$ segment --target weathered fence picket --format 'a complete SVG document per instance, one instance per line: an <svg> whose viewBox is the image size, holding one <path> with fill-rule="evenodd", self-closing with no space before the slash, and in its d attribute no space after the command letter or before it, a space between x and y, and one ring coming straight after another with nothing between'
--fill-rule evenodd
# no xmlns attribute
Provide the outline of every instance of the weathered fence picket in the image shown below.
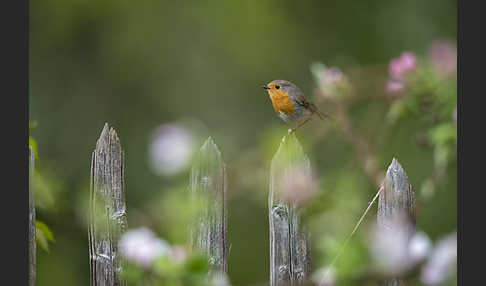
<svg viewBox="0 0 486 286"><path fill-rule="evenodd" d="M284 137L271 163L269 196L268 200L269 214L270 240L270 286L291 285L297 285L310 279L311 270L310 240L308 235L300 224L299 208L296 204L285 199L283 195L284 189L290 187L283 185L290 182L284 178L292 177L292 172L298 170L309 173L311 172L310 164L309 160L293 133ZM299 190L289 190L295 192L299 192Z"/></svg>
<svg viewBox="0 0 486 286"><path fill-rule="evenodd" d="M415 233L415 209L414 192L406 174L402 167L394 157L387 171L383 184L383 188L379 196L377 218L378 226L379 231L391 231L406 227L406 232L409 238ZM398 278L392 278L382 283L383 286L396 286L403 285L403 281Z"/></svg>
<svg viewBox="0 0 486 286"><path fill-rule="evenodd" d="M219 149L210 136L202 146L195 158L190 177L190 193L204 202L201 213L191 231L191 246L201 251L209 256L210 274L227 273L228 248L227 235L227 226L226 191L227 187L226 168Z"/></svg>
<svg viewBox="0 0 486 286"><path fill-rule="evenodd" d="M29 286L34 286L36 279L36 221L35 206L33 186L34 165L35 161L34 153L32 147L29 147L29 232L28 236L29 250Z"/></svg>
<svg viewBox="0 0 486 286"><path fill-rule="evenodd" d="M89 216L89 242L90 264L91 286L112 286L125 285L125 282L120 278L120 274L122 267L122 261L118 249L118 242L121 235L126 230L126 216L124 170L124 152L122 151L119 139L115 130L106 123L97 142L95 150L92 155Z"/></svg>

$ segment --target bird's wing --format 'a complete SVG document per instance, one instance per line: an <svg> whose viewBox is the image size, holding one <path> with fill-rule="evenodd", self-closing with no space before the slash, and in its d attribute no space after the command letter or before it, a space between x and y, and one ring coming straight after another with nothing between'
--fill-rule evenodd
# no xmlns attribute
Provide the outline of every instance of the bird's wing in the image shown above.
<svg viewBox="0 0 486 286"><path fill-rule="evenodd" d="M321 112L314 103L313 103L304 95L300 92L296 92L294 97L297 103L302 106L309 109L311 112L317 114L321 120L323 120L327 117L328 118L330 118L330 116L326 114Z"/></svg>
<svg viewBox="0 0 486 286"><path fill-rule="evenodd" d="M300 92L295 92L294 94L294 98L298 104L306 108L308 108L311 104L310 100L309 100Z"/></svg>

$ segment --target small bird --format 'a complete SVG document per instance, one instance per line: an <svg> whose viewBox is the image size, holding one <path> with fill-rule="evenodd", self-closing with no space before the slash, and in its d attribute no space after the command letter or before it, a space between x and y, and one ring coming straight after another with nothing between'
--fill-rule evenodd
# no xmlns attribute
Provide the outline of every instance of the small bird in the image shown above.
<svg viewBox="0 0 486 286"><path fill-rule="evenodd" d="M302 126L311 119L313 114L315 114L322 120L329 116L321 112L303 93L295 84L285 80L274 80L269 83L261 87L266 89L272 102L275 113L287 124L297 124L297 127L289 129L289 133L293 132L298 128Z"/></svg>

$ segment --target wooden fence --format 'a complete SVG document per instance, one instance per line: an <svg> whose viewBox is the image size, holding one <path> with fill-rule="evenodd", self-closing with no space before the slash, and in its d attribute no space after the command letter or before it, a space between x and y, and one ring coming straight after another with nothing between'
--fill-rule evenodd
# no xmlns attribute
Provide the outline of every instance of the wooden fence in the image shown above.
<svg viewBox="0 0 486 286"><path fill-rule="evenodd" d="M268 204L269 209L270 257L270 285L294 285L304 282L310 278L311 272L310 242L308 233L303 228L300 222L298 205L285 198L286 193L291 192L297 192L300 190L284 190L295 186L284 185L291 183L284 179L291 177L293 172L299 171L300 174L311 173L310 161L304 153L294 134L283 138L278 150L272 161L270 173L270 180Z"/></svg>
<svg viewBox="0 0 486 286"><path fill-rule="evenodd" d="M96 148L92 155L89 212L89 245L91 280L91 285L95 286L126 285L120 278L120 274L122 267L122 261L118 248L118 243L119 239L126 228L127 221L126 217L125 194L124 165L124 155L116 131L106 123L96 144Z"/></svg>
<svg viewBox="0 0 486 286"><path fill-rule="evenodd" d="M195 162L192 168L190 178L190 193L197 198L203 198L204 204L204 209L192 228L191 233L191 246L205 253L209 258L210 270L210 274L227 273L228 256L226 195L227 185L226 168L219 150L212 138L208 138L201 148L196 156Z"/></svg>
<svg viewBox="0 0 486 286"><path fill-rule="evenodd" d="M116 286L127 284L119 277L124 266L118 251L118 240L127 227L126 220L124 165L124 154L116 131L106 123L92 155L89 218L89 247L91 286ZM295 167L299 167L305 172L311 172L311 166L308 158L294 135L287 135L283 139L272 161L270 172L270 179L268 203L270 246L270 275L269 280L271 286L296 285L307 282L310 278L312 267L310 235L301 224L299 215L300 209L298 205L282 198L281 191L284 187L280 178L288 174ZM190 183L190 193L208 197L210 202L191 230L191 246L208 254L211 273L221 272L226 273L228 268L227 208L226 199L227 184L226 169L220 151L212 139L208 138L199 151L197 159L191 170ZM390 229L396 228L396 217L405 215L413 224L408 234L413 235L415 222L413 190L403 169L395 158L388 169L379 194L377 220L379 227ZM32 174L34 166L34 158L31 151L30 158L29 211L29 238L30 268L29 285L35 285L35 212L32 189ZM386 286L402 285L400 278L393 278L382 283Z"/></svg>
<svg viewBox="0 0 486 286"><path fill-rule="evenodd" d="M34 154L33 149L29 146L29 228L28 238L29 252L29 273L28 286L35 286L36 276L36 223L35 206L33 188L34 162Z"/></svg>

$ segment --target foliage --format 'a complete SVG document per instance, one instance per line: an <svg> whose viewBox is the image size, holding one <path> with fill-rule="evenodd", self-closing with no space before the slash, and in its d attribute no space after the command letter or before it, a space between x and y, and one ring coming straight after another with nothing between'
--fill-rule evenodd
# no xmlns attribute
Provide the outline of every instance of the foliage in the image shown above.
<svg viewBox="0 0 486 286"><path fill-rule="evenodd" d="M36 244L42 249L49 253L49 243L54 242L54 236L52 232L46 224L42 221L36 220ZM48 194L48 186L46 189L45 185L39 184L38 183L41 179L39 172L34 169L34 173L32 174L34 183L34 191L40 187L40 191L34 192L37 194L33 196L37 199L35 199L36 206L37 206L39 199L37 195L41 195L40 201L46 201L42 199L46 197L44 194ZM35 160L39 160L37 148L37 144L34 138L29 135L29 147L31 147L34 153ZM36 122L29 122L29 131L33 130L37 126ZM50 197L51 202L53 197Z"/></svg>
<svg viewBox="0 0 486 286"><path fill-rule="evenodd" d="M36 220L36 239L37 245L47 252L49 252L49 244L50 242L54 242L54 235L46 224L38 220Z"/></svg>
<svg viewBox="0 0 486 286"><path fill-rule="evenodd" d="M38 157L37 144L35 140L32 136L29 135L29 147L31 147L34 153L34 157L37 161ZM35 128L36 126L36 124L32 122L29 122L29 132Z"/></svg>
<svg viewBox="0 0 486 286"><path fill-rule="evenodd" d="M128 285L134 285L160 286L164 285L173 286L181 286L185 285L189 286L194 285L211 285L207 279L207 274L208 266L206 257L198 254L192 254L183 262L177 262L167 256L162 256L156 259L150 269L145 269L133 263L128 263L123 276L127 281Z"/></svg>
<svg viewBox="0 0 486 286"><path fill-rule="evenodd" d="M187 245L186 228L195 207L186 199L191 161L173 165L174 154L188 154L201 145L201 138L214 137L227 165L228 193L229 280L236 285L264 285L269 278L267 198L271 160L288 128L274 113L267 95L259 86L273 79L285 79L296 83L319 108L334 118L325 122L313 120L295 133L309 159L317 187L304 216L312 234L313 258L315 272L329 264L378 188L377 184L394 156L400 161L414 188L417 200L417 228L429 236L433 244L456 229L456 104L456 77L446 67L437 72L438 63L429 48L433 39L444 38L455 42L457 1L372 1L267 1L158 1L144 0L136 3L113 1L46 0L32 2L30 8L30 50L29 117L38 127L28 129L37 153L34 181L38 217L55 233L56 244L49 247L49 253L39 250L37 285L85 285L89 274L86 209L89 193L91 155L104 122L109 122L118 132L125 155L125 175L128 228L147 226L172 245ZM371 269L367 238L374 220L373 208L336 263L335 274L339 285L376 285L378 279ZM389 61L401 57L405 50L415 55L415 69L397 80L389 73ZM180 128L193 135L178 137L169 147L158 137L161 125ZM178 278L191 271L184 266L167 262L166 269L176 268ZM311 76L333 67L323 84ZM323 95L318 90L341 79L341 85ZM419 273L414 273L412 285L421 284Z"/></svg>
<svg viewBox="0 0 486 286"><path fill-rule="evenodd" d="M438 57L432 54L418 61L412 52L404 52L399 58L391 59L389 67L389 78L384 95L375 99L388 102L386 110L385 123L380 126L383 133L390 132L403 122L415 118L421 118L413 136L418 139L422 135L423 142L416 143L426 149L430 149L433 155L433 167L423 180L417 201L418 206L426 204L433 197L433 193L444 185L444 176L450 169L455 167L457 143L456 105L455 48L449 43L442 41L431 46L443 45L442 50L448 50ZM361 95L353 90L360 90L338 68L316 63L310 67L317 82L317 95L319 100L335 107L336 121L335 130L343 134L356 151L357 159L361 161L361 168L371 181L379 185L383 176L375 163L380 160L378 148L369 148L371 139L357 127L349 112L356 104L362 104ZM353 244L347 245L347 249L341 257L335 252L342 249L344 242L339 247L335 244L322 244L326 241L330 241L332 234L322 233L317 237L319 249L328 261L334 261L339 257L339 261L334 265L329 265L335 267L336 285L348 285L364 277L369 280L375 274L375 269L393 277L393 273L388 273L379 266L363 268L369 260L367 248L372 248L373 241L367 243L367 247L363 247L361 252L352 248L362 244L363 238L359 239ZM451 270L430 270L431 267L422 269L422 282L430 286L433 282L428 282L424 273L433 272L442 277L430 278L442 281L451 277ZM322 221L323 214L330 213L330 210L320 209L311 205L310 221ZM400 245L397 238L393 238L395 246L391 252L385 250L385 257L375 257L378 263L398 253ZM410 271L402 275L403 279L416 280L419 271ZM328 228L331 224L318 224L314 222L316 228ZM389 265L391 261L385 261L381 265ZM375 279L378 281L384 277L378 275ZM406 266L412 270L415 264ZM328 79L332 73L333 81ZM339 211L344 211L336 206ZM405 261L403 257L399 259Z"/></svg>

